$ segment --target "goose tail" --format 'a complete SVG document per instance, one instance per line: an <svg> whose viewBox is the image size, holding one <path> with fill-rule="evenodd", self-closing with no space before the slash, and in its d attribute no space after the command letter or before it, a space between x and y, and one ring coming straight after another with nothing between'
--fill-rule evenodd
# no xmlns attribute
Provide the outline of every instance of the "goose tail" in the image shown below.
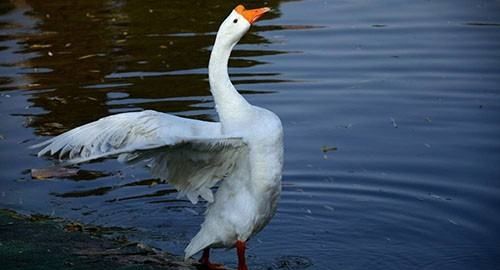
<svg viewBox="0 0 500 270"><path fill-rule="evenodd" d="M211 234L207 233L202 229L197 234L191 241L184 251L185 255L184 259L186 260L205 248L211 245L214 241L213 237Z"/></svg>

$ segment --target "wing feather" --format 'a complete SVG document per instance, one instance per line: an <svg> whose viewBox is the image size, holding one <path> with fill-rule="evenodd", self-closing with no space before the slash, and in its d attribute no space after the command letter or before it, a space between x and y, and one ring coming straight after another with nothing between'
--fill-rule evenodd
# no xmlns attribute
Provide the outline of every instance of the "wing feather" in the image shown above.
<svg viewBox="0 0 500 270"><path fill-rule="evenodd" d="M76 128L32 147L44 147L38 152L38 156L47 155L56 156L66 164L75 164L101 158L118 156L119 161L127 163L147 162L153 176L168 181L179 191L179 195L186 195L191 202L197 203L200 197L210 202L214 200L211 189L222 179L235 171L240 163L248 156L248 148L245 142L240 138L228 138L222 136L220 124L183 118L153 111L145 111L112 115Z"/></svg>
<svg viewBox="0 0 500 270"><path fill-rule="evenodd" d="M248 156L248 148L245 142L240 138L225 138L221 139L197 140L185 141L175 145L140 151L128 154L124 154L119 157L120 161L128 163L135 163L141 161L145 161L151 169L152 176L167 181L180 191L179 196L186 195L191 202L196 204L200 197L209 202L214 202L213 194L211 190L218 182L234 172L234 170L246 160Z"/></svg>
<svg viewBox="0 0 500 270"><path fill-rule="evenodd" d="M188 119L153 111L125 113L109 116L71 130L39 144L32 146L32 148L45 147L38 152L38 156L49 155L57 155L60 160L65 160L68 165L105 157L118 155L122 153L171 145L186 139L201 139L221 137L220 124Z"/></svg>

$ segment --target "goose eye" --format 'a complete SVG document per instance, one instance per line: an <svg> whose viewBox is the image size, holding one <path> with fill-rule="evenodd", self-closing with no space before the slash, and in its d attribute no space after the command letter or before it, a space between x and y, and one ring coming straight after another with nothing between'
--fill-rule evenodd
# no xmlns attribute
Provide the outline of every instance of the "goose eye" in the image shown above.
<svg viewBox="0 0 500 270"><path fill-rule="evenodd" d="M234 19L233 22L233 23L237 23L238 21L238 19Z"/></svg>

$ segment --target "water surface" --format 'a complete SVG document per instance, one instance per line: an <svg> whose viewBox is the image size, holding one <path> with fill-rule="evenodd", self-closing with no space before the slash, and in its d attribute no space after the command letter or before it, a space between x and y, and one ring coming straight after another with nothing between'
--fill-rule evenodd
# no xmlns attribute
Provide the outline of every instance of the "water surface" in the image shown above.
<svg viewBox="0 0 500 270"><path fill-rule="evenodd" d="M270 1L273 12L253 28L235 49L229 66L233 82L251 103L271 109L281 117L285 130L286 157L282 197L277 214L269 226L250 242L249 257L251 269L496 269L500 252L500 140L500 5L498 1L321 1ZM29 169L49 167L54 162L47 158L40 160L28 146L83 124L114 113L151 109L197 119L217 121L208 86L206 68L211 47L219 24L237 3L227 1L26 1L0 2L0 207L28 213L42 213L94 224L129 228L128 236L179 255L202 223L204 204L193 205L177 196L170 186L151 178L143 167L124 167L112 159L79 166L84 172L77 176L43 181L31 179ZM233 266L236 260L232 251L214 253L215 259Z"/></svg>

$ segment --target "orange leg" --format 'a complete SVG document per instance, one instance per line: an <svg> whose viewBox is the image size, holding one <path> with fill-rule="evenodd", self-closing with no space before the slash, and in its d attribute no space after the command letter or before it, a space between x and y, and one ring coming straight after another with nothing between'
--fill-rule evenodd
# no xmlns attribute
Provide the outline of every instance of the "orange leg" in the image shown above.
<svg viewBox="0 0 500 270"><path fill-rule="evenodd" d="M211 263L209 259L210 252L210 248L206 248L203 250L203 254L200 260L199 261L201 265L201 269L214 270L223 270L225 269L222 264L219 264Z"/></svg>
<svg viewBox="0 0 500 270"><path fill-rule="evenodd" d="M236 243L237 252L238 260L238 270L248 270L246 263L245 252L246 247L246 243L243 241L238 240Z"/></svg>

